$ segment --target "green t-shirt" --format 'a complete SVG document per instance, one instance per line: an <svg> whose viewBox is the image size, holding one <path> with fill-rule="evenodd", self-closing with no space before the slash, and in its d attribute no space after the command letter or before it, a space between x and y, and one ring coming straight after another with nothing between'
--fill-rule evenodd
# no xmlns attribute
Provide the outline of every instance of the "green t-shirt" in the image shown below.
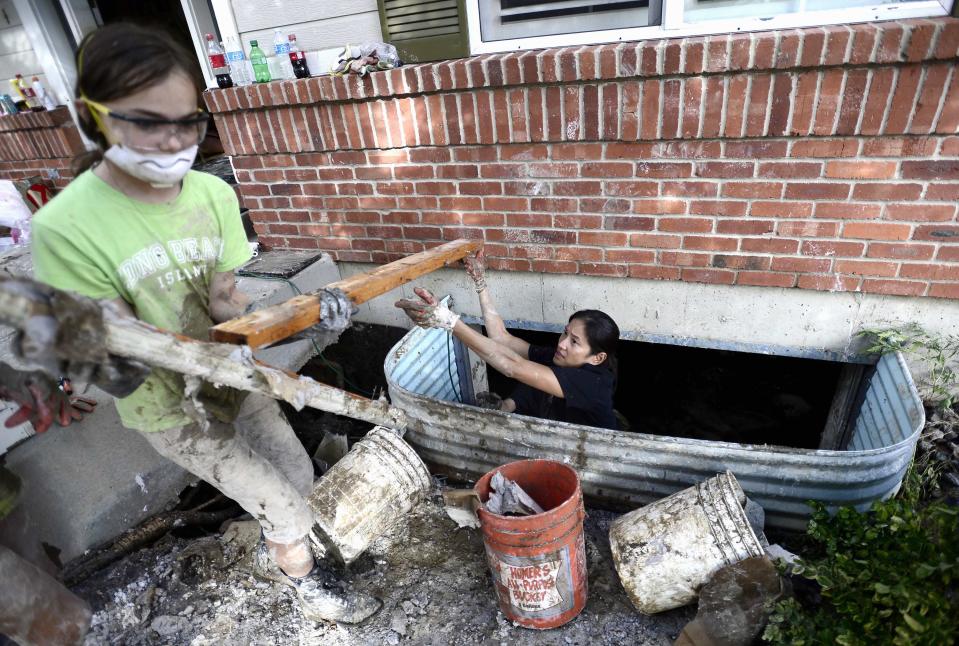
<svg viewBox="0 0 959 646"><path fill-rule="evenodd" d="M209 288L214 273L234 270L252 257L239 214L238 199L229 185L212 175L191 171L185 176L179 196L168 204L150 204L132 200L87 170L71 182L59 195L37 212L32 221L32 254L35 278L52 286L97 299L123 298L141 320L164 329L207 341L209 328L213 323L209 314ZM116 402L120 416L125 426L149 433L190 424L182 374L155 368L148 379L131 395ZM223 422L233 421L240 402L240 392L204 384L199 398L205 409Z"/></svg>

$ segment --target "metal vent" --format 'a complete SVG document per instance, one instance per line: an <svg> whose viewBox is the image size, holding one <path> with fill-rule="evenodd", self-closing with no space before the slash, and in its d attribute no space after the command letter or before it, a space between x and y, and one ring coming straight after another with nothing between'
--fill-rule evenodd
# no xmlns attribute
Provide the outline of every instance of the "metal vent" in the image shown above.
<svg viewBox="0 0 959 646"><path fill-rule="evenodd" d="M468 38L466 33L465 12L462 0L378 0L383 37L397 47L404 62L421 62L468 55Z"/></svg>

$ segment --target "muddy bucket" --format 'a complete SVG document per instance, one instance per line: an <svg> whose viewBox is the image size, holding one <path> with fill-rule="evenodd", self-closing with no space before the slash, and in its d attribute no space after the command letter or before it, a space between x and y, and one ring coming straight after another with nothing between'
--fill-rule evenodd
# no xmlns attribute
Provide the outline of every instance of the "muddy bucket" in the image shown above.
<svg viewBox="0 0 959 646"><path fill-rule="evenodd" d="M372 541L405 517L431 490L432 482L427 468L413 449L394 432L384 427L376 427L320 478L308 500L321 534L320 538L328 549L345 563L350 563L366 549Z"/></svg>
<svg viewBox="0 0 959 646"><path fill-rule="evenodd" d="M748 521L744 508L746 496L732 473L727 472L622 516L611 525L609 537L616 570L631 601L641 613L652 614L679 607L696 600L700 588L721 567L764 554L764 550Z"/></svg>
<svg viewBox="0 0 959 646"><path fill-rule="evenodd" d="M526 460L507 464L484 475L473 487L483 504L491 497L490 482L496 472L515 482L544 509L544 513L527 516L507 516L495 514L483 509L478 510L488 560L501 610L508 619L528 628L547 629L563 625L579 614L585 605L587 594L587 576L583 530L584 509L578 476L573 469L561 463L548 460Z"/></svg>

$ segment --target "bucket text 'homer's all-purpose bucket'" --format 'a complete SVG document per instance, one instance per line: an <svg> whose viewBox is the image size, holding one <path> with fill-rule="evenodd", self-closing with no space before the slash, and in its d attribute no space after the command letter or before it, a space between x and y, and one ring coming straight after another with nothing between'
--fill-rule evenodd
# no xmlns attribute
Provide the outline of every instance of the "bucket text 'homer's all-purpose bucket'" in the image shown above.
<svg viewBox="0 0 959 646"><path fill-rule="evenodd" d="M374 539L386 532L392 525L402 520L430 492L432 481L426 466L410 446L396 432L384 427L376 427L352 447L350 451L321 477L307 501L313 512L325 546L344 562L349 563L362 553Z"/></svg>
<svg viewBox="0 0 959 646"><path fill-rule="evenodd" d="M583 532L584 509L578 475L573 469L561 463L548 460L525 460L507 464L484 475L475 485L475 490L483 504L489 500L491 478L498 472L516 483L544 509L544 513L527 516L502 516L483 509L478 510L488 560L501 610L507 618L525 627L540 629L553 628L565 624L579 614L585 605L587 594L587 573Z"/></svg>
<svg viewBox="0 0 959 646"><path fill-rule="evenodd" d="M765 554L764 549L748 521L744 508L746 496L733 474L728 471L703 482L622 516L611 525L609 536L614 563L622 584L635 607L642 613L653 614L685 605L697 599L700 589L720 567Z"/></svg>

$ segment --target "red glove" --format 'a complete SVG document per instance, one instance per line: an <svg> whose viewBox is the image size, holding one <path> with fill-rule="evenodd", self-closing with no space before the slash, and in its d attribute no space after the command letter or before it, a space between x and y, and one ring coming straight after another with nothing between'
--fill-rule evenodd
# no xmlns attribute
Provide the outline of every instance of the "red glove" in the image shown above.
<svg viewBox="0 0 959 646"><path fill-rule="evenodd" d="M72 396L60 388L54 380L39 372L9 374L13 369L2 365L3 377L0 384L0 398L19 404L20 408L5 422L5 426L11 428L29 420L37 433L43 433L56 421L61 427L82 419L83 414L93 412L97 401L84 397Z"/></svg>

